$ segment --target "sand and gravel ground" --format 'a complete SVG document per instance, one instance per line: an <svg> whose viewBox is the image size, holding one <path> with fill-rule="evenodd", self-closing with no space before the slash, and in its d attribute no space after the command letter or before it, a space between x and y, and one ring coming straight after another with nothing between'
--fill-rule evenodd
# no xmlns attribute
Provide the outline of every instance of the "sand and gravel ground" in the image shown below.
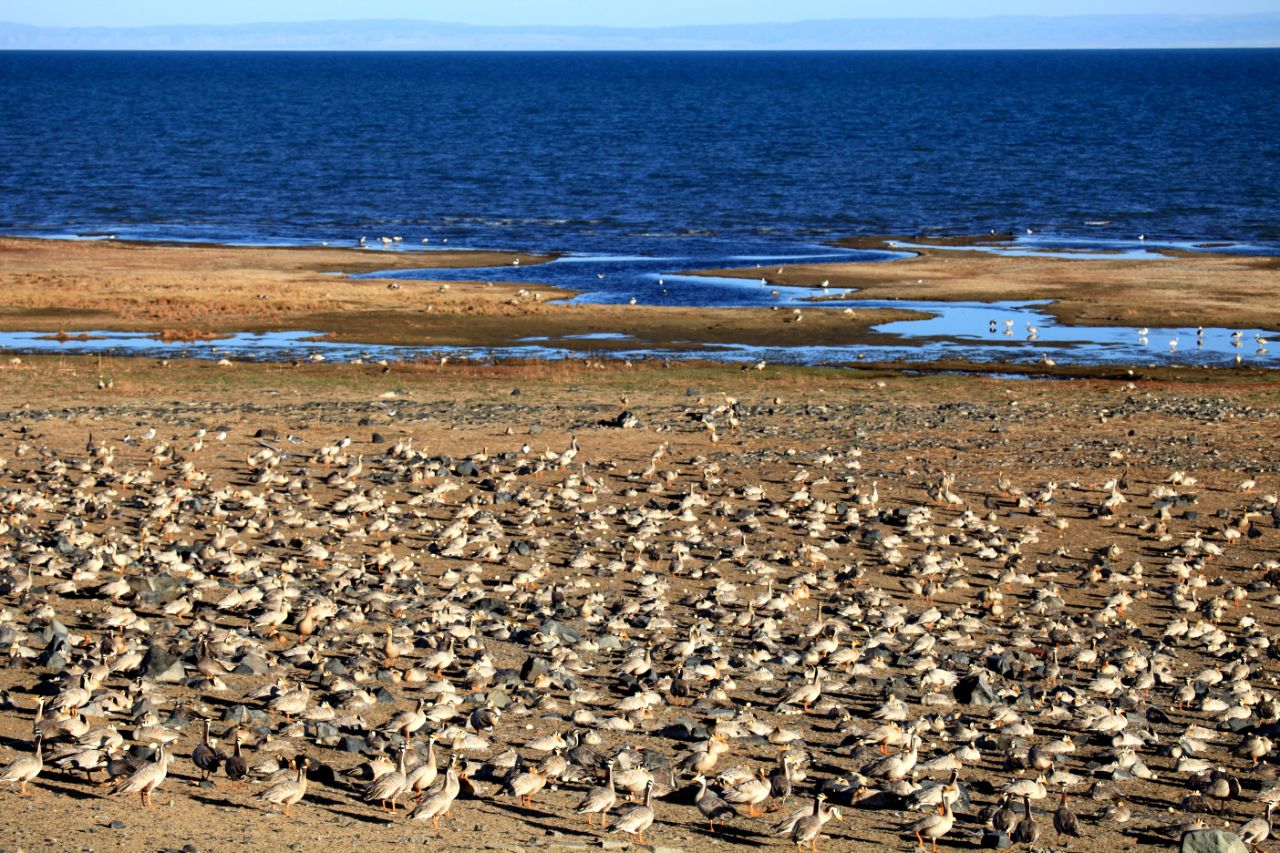
<svg viewBox="0 0 1280 853"><path fill-rule="evenodd" d="M1195 722L1215 732L1202 753L1243 780L1245 794L1208 822L1238 824L1262 811L1250 798L1276 778L1275 754L1256 767L1230 752L1241 740L1209 710L1176 708L1172 692L1194 673L1245 662L1254 724L1272 721L1276 666L1270 642L1280 628L1274 495L1279 491L1280 381L1268 374L1059 381L768 368L758 373L716 366L454 365L238 365L117 359L29 358L0 366L0 553L13 574L40 554L29 596L0 596L6 653L0 672L0 765L29 750L33 708L57 674L39 661L55 619L73 644L102 637L121 606L141 620L121 636L192 657L194 636L208 631L269 656L267 672L157 685L147 692L160 717L182 732L175 763L151 813L70 773L46 770L29 800L1 791L0 849L42 850L376 849L416 842L437 849L577 849L620 837L587 828L572 812L586 781L540 793L531 809L488 796L456 802L446 832L382 813L339 776L369 758L317 742L317 728L268 713L243 726L252 761L305 752L320 769L293 819L267 813L254 798L263 783L197 785L189 757L203 715L226 744L247 692L286 674L309 681L316 706L342 698L314 662L342 660L374 699L357 716L374 730L436 681L409 681L446 601L472 602L478 638L445 673L462 695L458 716L432 725L444 733L486 698L511 703L474 761L510 748L535 761L530 740L579 725L601 729L602 748L642 747L656 768L690 750L672 727L751 715L763 726L795 730L807 782L843 777L880 756L855 736L891 695L902 699L912 719L929 718L921 761L956 748L947 726L970 720L980 754L960 775L973 801L940 848L971 848L977 813L1008 780L1035 775L1007 765L1009 756L1069 733L1078 747L1065 761L1086 835L1069 849L1166 849L1191 777L1167 750ZM1134 814L1127 824L1092 816L1108 805L1085 792L1114 773L1111 740L1078 729L1073 705L1098 700L1100 664L1078 671L1068 662L1093 636L1122 683L1113 698L1147 740L1131 750L1155 776L1111 782ZM713 839L680 793L659 803L650 843L687 850L791 846L768 830L773 818L738 818ZM862 655L855 667L829 666L831 684L809 715L777 704L816 659L809 630L819 619L842 623ZM910 849L899 807L846 806L819 849ZM1002 655L1013 669L991 678L998 705L956 704L948 689L925 686L917 643L933 637L935 665L962 673ZM724 661L716 683L697 675L694 704L670 705L664 682L676 665L661 653L697 620L714 640L695 656ZM252 587L287 590L295 607L276 641L254 626L254 609L217 609L227 594ZM99 544L115 543L134 591L114 605L91 591L112 576L73 578ZM289 661L303 600L329 595L346 610L317 629L312 660ZM755 734L734 739L716 770L773 766L778 747ZM1162 654L1169 678L1128 708L1138 673L1124 669L1132 651ZM617 672L627 650L655 642L657 682L630 686ZM196 590L195 618L168 615L148 576ZM508 677L532 656L558 661L546 682L530 687ZM249 457L275 447L281 483L261 485ZM1050 702L1042 694L1054 637L1065 662ZM377 496L380 508L365 515L335 508L350 493ZM1024 505L997 485L1003 476L1029 497L1057 482L1051 500ZM1211 629L1199 638L1160 639L1179 618ZM1011 707L1034 731L1010 736L993 717ZM466 515L472 540L452 552L443 531ZM661 700L648 710L623 712L618 703L650 688ZM1163 528L1153 527L1161 487L1180 496ZM200 557L198 547L219 537L238 562ZM1126 503L1100 514L1113 478L1123 478ZM946 472L959 504L939 505L930 494ZM168 517L152 517L160 494L186 489ZM545 639L548 618L582 634L579 641ZM582 449L567 469L550 459L575 436ZM1194 562L1195 601L1179 584L1180 560ZM1253 533L1230 543L1223 535L1250 512ZM388 625L405 648L391 663L382 648ZM1053 798L1036 802L1047 850ZM631 430L602 425L626 409L639 420ZM1223 552L1209 561L1185 542L1198 537ZM422 454L417 471L392 449L409 443ZM908 529L894 511L918 508L928 519ZM168 571L154 554L184 554L188 567ZM499 675L477 675L481 644ZM320 562L305 557L307 544L322 543L331 554ZM119 673L102 689L127 691L133 674ZM512 582L540 564L546 569L531 585ZM109 716L127 735L134 727L127 712ZM351 439L328 463L320 449ZM21 501L30 494L50 498L51 509ZM110 470L89 456L109 448ZM881 627L900 612L902 629Z"/></svg>

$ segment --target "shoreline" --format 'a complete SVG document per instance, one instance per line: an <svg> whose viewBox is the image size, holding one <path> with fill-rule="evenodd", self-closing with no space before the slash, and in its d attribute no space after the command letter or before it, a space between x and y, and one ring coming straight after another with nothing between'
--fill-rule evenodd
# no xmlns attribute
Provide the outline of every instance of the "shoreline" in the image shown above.
<svg viewBox="0 0 1280 853"><path fill-rule="evenodd" d="M1064 325L1133 326L1196 325L1280 329L1280 257L1178 253L1147 261L1002 256L962 249L994 237L950 238L948 249L912 248L913 257L885 261L794 265L766 277L772 284L857 291L841 298L901 302L903 307L822 310L820 294L804 315L774 307L718 308L569 303L579 291L522 283L349 278L385 270L484 267L547 263L558 256L471 250L409 252L327 247L250 247L207 244L0 238L0 283L8 297L0 313L0 331L40 333L62 339L104 331L145 333L163 341L199 341L234 333L310 332L322 340L351 344L484 349L526 344L533 335L549 347L581 353L648 350L687 351L692 347L751 346L766 348L885 346L910 345L906 339L873 328L892 321L929 318L912 302L1051 302L1042 308ZM1042 372L1025 363L1006 358L1003 362L976 362L978 372ZM737 268L690 273L756 279L761 270ZM849 238L848 247L870 247L869 238ZM1080 365L1066 370L1067 375L1082 375Z"/></svg>
<svg viewBox="0 0 1280 853"><path fill-rule="evenodd" d="M786 265L766 278L769 284L821 289L825 280L832 290L853 290L844 299L956 302L1048 301L1043 310L1065 326L1166 327L1209 326L1280 331L1280 257L1269 255L1234 255L1161 249L1157 258L1093 258L995 255L975 247L1009 245L1004 235L947 238L849 238L835 242L838 247L909 252L912 256L878 263L835 263ZM761 270L738 267L690 272L694 275L759 279ZM916 241L911 248L894 247L891 242L900 239Z"/></svg>

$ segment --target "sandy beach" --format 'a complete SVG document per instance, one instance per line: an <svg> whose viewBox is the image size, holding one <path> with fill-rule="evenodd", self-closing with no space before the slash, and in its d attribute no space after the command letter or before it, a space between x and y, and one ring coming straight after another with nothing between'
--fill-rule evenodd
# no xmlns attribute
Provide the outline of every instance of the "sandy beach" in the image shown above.
<svg viewBox="0 0 1280 853"><path fill-rule="evenodd" d="M395 252L377 250L264 248L0 239L0 284L8 295L0 316L0 329L75 333L94 330L146 331L180 337L243 331L309 330L336 340L371 343L453 346L500 346L537 333L570 348L599 350L680 342L836 345L859 343L875 337L868 329L873 324L919 316L913 311L859 311L856 316L813 311L802 326L779 312L556 304L572 294L532 285L421 281L347 280L344 275L390 269L442 266L505 266L517 259L527 265L548 259L507 253ZM572 338L603 332L629 336L625 343Z"/></svg>
<svg viewBox="0 0 1280 853"><path fill-rule="evenodd" d="M832 290L856 289L851 298L988 302L1050 300L1046 310L1061 322L1072 325L1119 326L1212 326L1280 330L1280 260L1274 257L1160 250L1155 258L1095 258L1002 256L970 247L974 240L931 240L924 238L900 238L897 242L918 244L914 257L878 264L855 263L787 266L766 271L770 283L820 288L825 281ZM890 248L887 240L858 238L840 242L851 248ZM760 278L759 269L710 270L704 274ZM992 240L991 246L1007 246L1006 241Z"/></svg>
<svg viewBox="0 0 1280 853"><path fill-rule="evenodd" d="M891 341L871 328L880 323L923 316L911 308L805 312L801 324L790 311L564 304L571 293L525 284L348 279L344 276L381 270L441 266L504 266L519 258L523 264L536 264L549 258L480 252L404 252L326 248L275 248L134 244L105 241L51 241L0 238L0 284L8 295L0 314L0 329L74 334L96 330L143 331L179 339L247 331L308 330L338 341L436 346L503 346L537 333L564 348L586 350L728 344L771 346L844 346ZM1001 301L1052 300L1047 310L1064 323L1147 326L1174 324L1280 329L1280 276L1274 259L1192 253L1144 261L1001 257L974 251L931 249L914 258L890 262L787 267L767 270L768 282L814 287L821 299L823 281L857 299ZM714 272L759 279L760 269ZM624 337L581 339L605 333Z"/></svg>

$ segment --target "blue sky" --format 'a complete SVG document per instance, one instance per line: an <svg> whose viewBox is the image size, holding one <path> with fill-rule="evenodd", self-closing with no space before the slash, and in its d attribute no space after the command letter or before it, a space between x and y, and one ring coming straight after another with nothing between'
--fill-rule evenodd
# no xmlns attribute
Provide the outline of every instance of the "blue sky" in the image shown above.
<svg viewBox="0 0 1280 853"><path fill-rule="evenodd" d="M1028 3L1024 0L875 0L646 0L640 3L600 0L368 0L364 3L323 0L290 3L285 0L218 0L214 2L176 4L171 0L127 0L118 3L101 0L0 0L0 20L46 26L130 26L404 18L488 25L596 25L621 27L776 22L829 18L977 17L993 15L1050 15L1171 13L1216 15L1280 11L1280 0L1087 0Z"/></svg>

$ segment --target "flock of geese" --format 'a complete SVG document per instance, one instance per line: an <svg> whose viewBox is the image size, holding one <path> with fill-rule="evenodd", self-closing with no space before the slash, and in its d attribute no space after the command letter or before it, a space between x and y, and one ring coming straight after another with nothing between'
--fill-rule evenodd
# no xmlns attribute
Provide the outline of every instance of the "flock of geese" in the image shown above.
<svg viewBox="0 0 1280 853"><path fill-rule="evenodd" d="M1230 333L1230 344L1237 352L1234 358L1236 364L1242 364L1245 331L1236 330ZM1270 354L1268 346L1271 340L1259 333L1254 333L1255 355L1261 357ZM1145 348L1149 343L1151 330L1147 327L1136 329L1137 343ZM1039 340L1040 329L1027 320L1026 325L1026 341L1033 342ZM1181 342L1181 335L1176 334L1168 340L1168 350L1171 355L1177 353ZM1004 319L1002 333L1004 337L1013 337L1015 321L1011 319ZM1203 348L1205 344L1205 330L1203 326L1198 326L1195 331L1196 348ZM1000 331L1000 325L994 317L988 321L988 332L993 335Z"/></svg>
<svg viewBox="0 0 1280 853"><path fill-rule="evenodd" d="M911 456L864 467L877 453L854 446L733 450L690 429L632 453L606 436L538 451L524 444L452 458L400 440L276 443L273 433L156 425L126 442L89 434L64 447L26 427L0 443L0 609L2 781L20 796L50 796L45 779L130 798L148 810L159 791L182 795L176 776L292 817L313 793L439 830L459 811L517 822L544 811L570 817L578 833L756 842L770 836L815 850L825 835L843 842L899 836L903 846L1019 844L1087 837L1095 844L1170 843L1191 826L1228 826L1252 846L1270 836L1280 727L1274 637L1280 610L1280 508L1252 479L1202 487L1189 472L1118 471L1057 482L1022 480L1003 471L948 471ZM690 405L686 420L751 432L749 410L730 398Z"/></svg>

